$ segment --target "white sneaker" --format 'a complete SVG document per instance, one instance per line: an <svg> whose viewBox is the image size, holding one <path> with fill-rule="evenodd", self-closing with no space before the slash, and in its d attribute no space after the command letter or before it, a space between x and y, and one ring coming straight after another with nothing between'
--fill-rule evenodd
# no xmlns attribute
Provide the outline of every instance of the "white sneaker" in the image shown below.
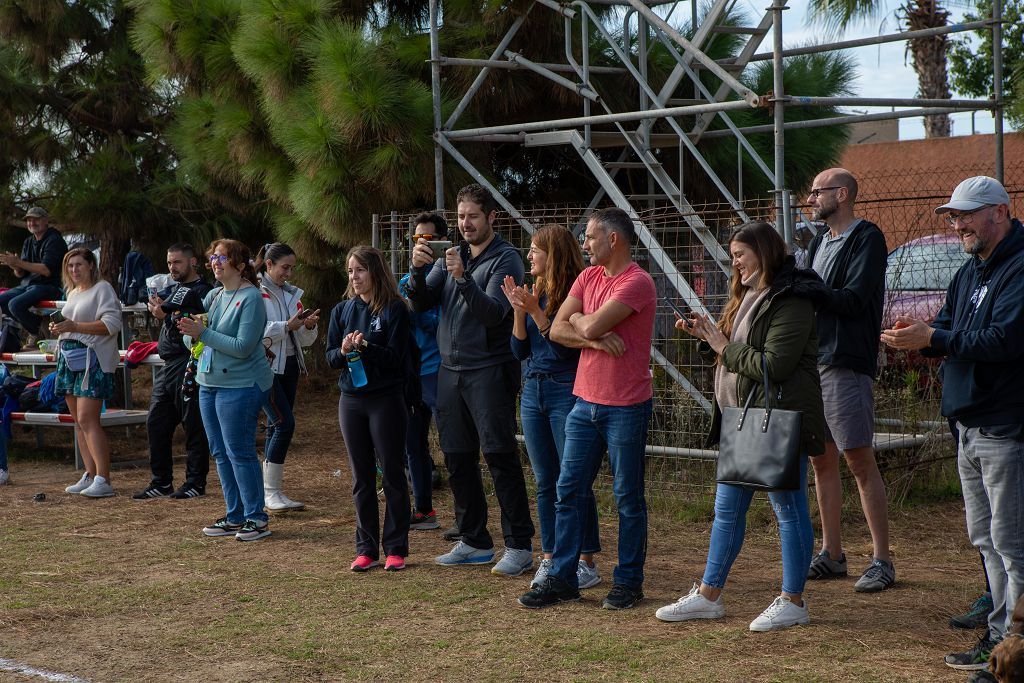
<svg viewBox="0 0 1024 683"><path fill-rule="evenodd" d="M780 596L774 600L772 604L750 623L749 630L756 632L763 632L783 629L796 625L805 625L810 623L806 600L803 606L796 606L788 597Z"/></svg>
<svg viewBox="0 0 1024 683"><path fill-rule="evenodd" d="M717 600L712 601L703 596L699 591L699 583L694 583L690 592L674 603L660 608L656 611L656 617L660 620L668 622L676 622L699 619L714 619L723 617L726 613L721 595Z"/></svg>
<svg viewBox="0 0 1024 683"><path fill-rule="evenodd" d="M79 494L93 484L93 478L88 473L84 473L78 482L65 488L65 492L73 494Z"/></svg>
<svg viewBox="0 0 1024 683"><path fill-rule="evenodd" d="M0 469L0 485L6 485L9 480L9 471L6 469Z"/></svg>
<svg viewBox="0 0 1024 683"><path fill-rule="evenodd" d="M581 559L578 564L577 573L578 589L583 590L593 587L601 583L601 577L597 569L596 562L592 567L585 561Z"/></svg>
<svg viewBox="0 0 1024 683"><path fill-rule="evenodd" d="M552 559L542 559L531 583L531 590L540 587L548 576L552 567Z"/></svg>
<svg viewBox="0 0 1024 683"><path fill-rule="evenodd" d="M94 498L110 497L115 495L115 491L106 478L98 475L93 480L92 484L80 492L83 496Z"/></svg>

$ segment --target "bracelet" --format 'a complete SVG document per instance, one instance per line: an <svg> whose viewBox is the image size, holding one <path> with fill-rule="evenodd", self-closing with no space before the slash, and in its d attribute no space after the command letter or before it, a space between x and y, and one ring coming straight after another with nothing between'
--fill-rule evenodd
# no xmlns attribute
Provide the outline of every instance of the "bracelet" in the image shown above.
<svg viewBox="0 0 1024 683"><path fill-rule="evenodd" d="M549 321L547 325L543 330L539 330L540 335L543 337L547 337L547 336L551 329L552 325L553 324Z"/></svg>

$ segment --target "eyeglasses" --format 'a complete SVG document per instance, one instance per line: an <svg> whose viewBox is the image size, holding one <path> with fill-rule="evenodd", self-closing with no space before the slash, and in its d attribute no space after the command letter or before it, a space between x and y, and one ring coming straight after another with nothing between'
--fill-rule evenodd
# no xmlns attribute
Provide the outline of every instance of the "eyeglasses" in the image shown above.
<svg viewBox="0 0 1024 683"><path fill-rule="evenodd" d="M226 255L220 255L214 254L209 257L209 261L211 265L219 263L221 264L225 264L230 261L230 257Z"/></svg>
<svg viewBox="0 0 1024 683"><path fill-rule="evenodd" d="M951 228L955 227L958 221L961 226L968 226L972 224L974 220L975 214L989 207L987 205L971 211L958 213L957 214L949 213L944 217L946 224Z"/></svg>
<svg viewBox="0 0 1024 683"><path fill-rule="evenodd" d="M821 193L830 190L834 190L841 189L842 186L830 186L832 187L815 188L810 191L809 194L810 197L816 198L820 197Z"/></svg>

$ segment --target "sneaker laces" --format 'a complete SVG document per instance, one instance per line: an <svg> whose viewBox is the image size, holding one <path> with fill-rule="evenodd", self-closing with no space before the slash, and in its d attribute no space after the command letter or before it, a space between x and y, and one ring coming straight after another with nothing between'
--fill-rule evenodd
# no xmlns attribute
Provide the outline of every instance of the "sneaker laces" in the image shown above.
<svg viewBox="0 0 1024 683"><path fill-rule="evenodd" d="M675 604L680 605L685 603L692 599L696 596L700 596L699 589L699 585L696 583L694 583L690 591L678 599Z"/></svg>
<svg viewBox="0 0 1024 683"><path fill-rule="evenodd" d="M765 609L761 616L769 619L773 619L781 613L787 606L790 601L785 600L782 596L778 596L767 609Z"/></svg>
<svg viewBox="0 0 1024 683"><path fill-rule="evenodd" d="M869 567L865 570L863 577L872 580L881 579L886 567L882 560L875 559Z"/></svg>

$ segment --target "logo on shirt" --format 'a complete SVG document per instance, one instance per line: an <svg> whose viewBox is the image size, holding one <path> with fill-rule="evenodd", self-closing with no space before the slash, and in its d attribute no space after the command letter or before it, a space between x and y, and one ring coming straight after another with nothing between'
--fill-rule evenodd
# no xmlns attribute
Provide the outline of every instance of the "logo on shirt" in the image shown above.
<svg viewBox="0 0 1024 683"><path fill-rule="evenodd" d="M381 320L379 314L370 319L370 332L382 332L382 325Z"/></svg>

